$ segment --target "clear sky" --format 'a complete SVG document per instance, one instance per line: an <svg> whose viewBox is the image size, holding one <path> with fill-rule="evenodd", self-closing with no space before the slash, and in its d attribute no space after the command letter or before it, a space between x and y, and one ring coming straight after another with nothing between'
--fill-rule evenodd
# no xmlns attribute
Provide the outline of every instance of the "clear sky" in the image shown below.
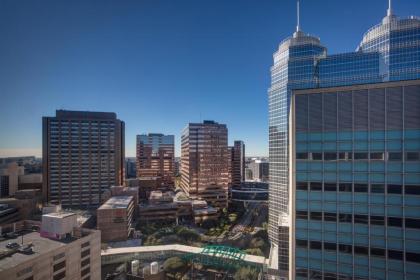
<svg viewBox="0 0 420 280"><path fill-rule="evenodd" d="M126 124L126 155L135 156L135 134L156 132L175 135L178 156L181 129L188 123L208 119L228 124L230 144L236 139L245 141L247 156L268 154L268 119L267 90L269 86L272 55L281 40L293 33L296 23L296 2L292 0L137 0L133 1L43 0L0 0L0 156L21 155L41 155L42 129L42 116L53 116L56 109L103 111L115 112ZM301 0L301 24L303 31L320 37L330 54L355 50L364 32L383 18L388 4L388 0ZM393 3L394 13L400 16L420 15L420 0L398 0Z"/></svg>

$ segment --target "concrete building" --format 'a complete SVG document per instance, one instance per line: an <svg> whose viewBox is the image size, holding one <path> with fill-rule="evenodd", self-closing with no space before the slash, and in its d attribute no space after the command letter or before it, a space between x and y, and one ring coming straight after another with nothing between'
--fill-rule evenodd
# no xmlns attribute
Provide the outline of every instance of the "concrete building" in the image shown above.
<svg viewBox="0 0 420 280"><path fill-rule="evenodd" d="M24 175L19 175L18 182L18 189L20 190L24 190L35 189L42 190L42 174L23 174ZM26 169L25 168L25 173L26 173Z"/></svg>
<svg viewBox="0 0 420 280"><path fill-rule="evenodd" d="M273 57L272 82L269 92L269 144L270 156L269 235L272 242L271 264L278 269L280 276L292 279L420 279L420 163L419 159L420 145L420 58L420 19L416 17L402 19L395 16L389 6L387 16L377 25L366 32L356 52L329 55L319 39L301 32L299 24L293 36L282 41Z"/></svg>
<svg viewBox="0 0 420 280"><path fill-rule="evenodd" d="M252 177L251 175L252 180L262 182L266 182L268 181L269 173L269 162L261 160L254 160L249 163L248 162L248 167L251 171Z"/></svg>
<svg viewBox="0 0 420 280"><path fill-rule="evenodd" d="M116 196L111 198L97 209L97 229L101 230L102 242L115 241L119 241L126 240L130 234L133 228L133 219L135 207L134 202L133 196Z"/></svg>
<svg viewBox="0 0 420 280"><path fill-rule="evenodd" d="M151 133L147 135L137 135L137 177L162 177L162 184L173 186L174 182L175 169L174 152L174 135L166 135L154 133Z"/></svg>
<svg viewBox="0 0 420 280"><path fill-rule="evenodd" d="M213 121L205 121L202 123L191 123L183 130L181 138L181 187L188 196L192 199L201 199L206 201L211 205L217 208L223 208L227 207L229 177L229 170L228 133L226 125L217 123Z"/></svg>
<svg viewBox="0 0 420 280"><path fill-rule="evenodd" d="M23 175L24 173L24 168L23 166L19 166L16 162L12 162L1 165L0 166L0 197L6 197L13 196L18 189L19 180L19 176Z"/></svg>
<svg viewBox="0 0 420 280"><path fill-rule="evenodd" d="M243 142L244 141L234 141L234 146L230 147L229 146L230 157L229 170L230 186L240 186L240 185L244 180L245 182L245 146Z"/></svg>
<svg viewBox="0 0 420 280"><path fill-rule="evenodd" d="M115 113L89 112L56 110L56 117L43 117L43 188L45 200L49 202L74 207L94 207L100 205L102 193L113 185L122 185L124 181L124 122L117 119Z"/></svg>
<svg viewBox="0 0 420 280"><path fill-rule="evenodd" d="M17 238L0 241L0 279L83 279L101 279L100 231L84 229L77 227L73 218L74 214L64 213L54 213L47 216L43 217L43 222L41 226L44 236L50 236L50 238L41 236L39 232L33 231L32 223L26 230L17 233ZM5 246L11 243L17 243L16 247L11 248Z"/></svg>

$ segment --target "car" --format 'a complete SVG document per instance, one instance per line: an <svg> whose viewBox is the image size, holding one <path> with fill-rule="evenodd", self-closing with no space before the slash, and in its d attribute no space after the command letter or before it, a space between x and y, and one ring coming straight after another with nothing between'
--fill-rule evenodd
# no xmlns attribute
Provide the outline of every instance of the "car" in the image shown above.
<svg viewBox="0 0 420 280"><path fill-rule="evenodd" d="M21 246L17 243L15 242L11 242L6 245L6 247L10 249L15 249L20 247Z"/></svg>

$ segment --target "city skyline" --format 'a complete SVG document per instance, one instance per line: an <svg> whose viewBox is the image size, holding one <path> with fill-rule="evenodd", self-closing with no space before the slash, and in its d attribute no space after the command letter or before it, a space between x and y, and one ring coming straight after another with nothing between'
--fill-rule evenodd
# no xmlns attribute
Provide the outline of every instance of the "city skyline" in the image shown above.
<svg viewBox="0 0 420 280"><path fill-rule="evenodd" d="M41 155L41 117L52 114L59 109L116 112L126 123L126 156L135 156L135 135L147 132L158 132L175 135L176 156L180 156L180 134L186 123L208 119L228 124L230 145L237 139L242 139L247 145L247 156L268 156L267 89L270 82L268 73L273 53L281 39L290 35L296 21L294 17L295 1L271 1L261 5L249 2L227 3L220 1L198 4L187 1L178 3L176 7L168 2L153 3L146 1L125 6L110 2L102 5L79 2L68 3L66 12L59 5L46 1L38 5L28 3L25 7L6 1L1 4L0 33L7 43L0 46L0 59L5 62L0 67L0 91L5 101L1 105L0 130L9 132L0 139L0 156ZM304 30L319 37L329 48L329 53L339 53L354 50L365 31L383 16L388 1L377 0L366 3L358 0L348 4L348 10L332 15L308 1L302 3L301 20ZM411 15L420 9L420 4L413 1L394 2L395 14ZM341 11L340 3L325 1L326 5ZM330 26L332 22L340 23L340 29ZM186 62L179 68L179 60ZM180 13L169 13L174 8ZM202 64L207 66L196 71ZM70 20L75 15L78 21Z"/></svg>

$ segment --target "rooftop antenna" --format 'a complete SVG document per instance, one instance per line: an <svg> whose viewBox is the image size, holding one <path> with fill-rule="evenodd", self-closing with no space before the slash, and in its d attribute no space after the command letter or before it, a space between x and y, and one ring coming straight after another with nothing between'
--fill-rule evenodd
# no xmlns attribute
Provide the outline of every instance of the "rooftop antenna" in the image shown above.
<svg viewBox="0 0 420 280"><path fill-rule="evenodd" d="M300 0L297 0L297 21L296 32L299 32L300 30Z"/></svg>
<svg viewBox="0 0 420 280"><path fill-rule="evenodd" d="M392 7L392 0L388 0L388 5L387 16L391 16L393 14Z"/></svg>

